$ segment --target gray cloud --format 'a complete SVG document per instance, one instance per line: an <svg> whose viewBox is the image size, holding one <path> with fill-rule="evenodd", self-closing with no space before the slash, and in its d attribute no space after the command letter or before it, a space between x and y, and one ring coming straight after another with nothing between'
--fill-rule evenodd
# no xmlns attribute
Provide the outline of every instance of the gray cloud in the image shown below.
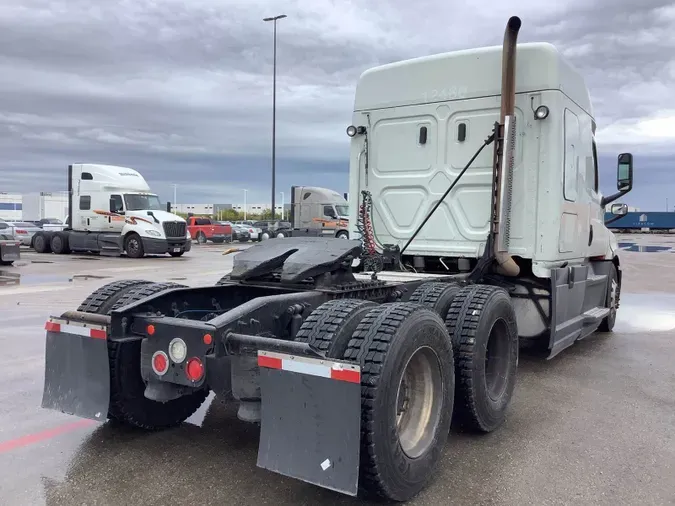
<svg viewBox="0 0 675 506"><path fill-rule="evenodd" d="M83 0L28 0L0 6L0 148L4 154L0 190L30 191L62 189L66 164L77 160L128 165L140 169L166 200L172 198L171 183L180 184L181 201L226 201L239 198L243 188L249 189L249 199L269 200L271 125L272 26L261 18L278 13L280 7L270 0L184 1L119 0L96 3ZM350 122L354 88L359 74L370 66L437 52L500 43L506 18L514 13L523 17L522 41L543 40L554 42L585 75L593 98L599 130L603 191L612 191L615 157L620 150L633 150L640 175L630 200L646 209L654 198L665 200L675 148L666 131L641 135L637 123L660 111L675 116L675 11L665 1L577 0L553 4L521 0L480 12L467 0L447 4L434 1L372 0L368 2L315 0L285 2L282 11L290 16L278 24L277 187L281 192L292 184L320 184L347 191L348 149L344 128Z"/></svg>

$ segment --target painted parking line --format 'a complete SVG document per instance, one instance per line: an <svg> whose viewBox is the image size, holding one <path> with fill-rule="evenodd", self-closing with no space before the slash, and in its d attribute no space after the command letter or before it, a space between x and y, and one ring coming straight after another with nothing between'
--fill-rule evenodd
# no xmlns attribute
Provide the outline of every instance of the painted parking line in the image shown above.
<svg viewBox="0 0 675 506"><path fill-rule="evenodd" d="M80 420L68 423L38 432L30 434L6 441L0 443L0 454L6 453L14 450L44 441L50 440L62 435L84 428L96 425L96 422L92 420Z"/></svg>

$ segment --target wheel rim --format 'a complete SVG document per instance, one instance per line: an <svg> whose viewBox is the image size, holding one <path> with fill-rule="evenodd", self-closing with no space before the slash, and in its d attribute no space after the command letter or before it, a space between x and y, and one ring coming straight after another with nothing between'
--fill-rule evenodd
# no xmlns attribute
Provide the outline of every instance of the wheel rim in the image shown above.
<svg viewBox="0 0 675 506"><path fill-rule="evenodd" d="M610 318L613 319L615 318L617 309L616 308L616 303L618 288L618 284L616 280L612 278L611 282L610 295Z"/></svg>
<svg viewBox="0 0 675 506"><path fill-rule="evenodd" d="M396 403L396 421L401 448L408 457L414 459L425 453L433 443L440 419L441 411L443 407L443 391L442 376L439 358L430 347L420 347L410 358L405 368L399 384Z"/></svg>
<svg viewBox="0 0 675 506"><path fill-rule="evenodd" d="M127 252L133 254L137 254L139 251L139 247L138 240L134 238L131 238L128 243L127 248Z"/></svg>
<svg viewBox="0 0 675 506"><path fill-rule="evenodd" d="M506 322L502 319L499 319L494 322L489 335L485 356L485 374L487 391L489 396L492 400L497 401L505 391L508 381L509 360L511 343Z"/></svg>

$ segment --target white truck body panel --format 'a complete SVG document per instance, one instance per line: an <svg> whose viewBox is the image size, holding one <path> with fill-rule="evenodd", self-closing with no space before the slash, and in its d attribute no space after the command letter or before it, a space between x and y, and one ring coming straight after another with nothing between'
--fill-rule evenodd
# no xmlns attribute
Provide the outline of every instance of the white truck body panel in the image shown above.
<svg viewBox="0 0 675 506"><path fill-rule="evenodd" d="M367 127L368 168L366 172L366 135L357 135L351 141L349 193L361 199L361 190L371 191L373 202L373 225L378 243L403 246L491 132L495 121L499 122L502 46L434 55L382 66L363 72L356 88L353 125ZM509 254L532 260L535 273L546 277L549 268L566 261L573 263L608 252L611 233L604 225L598 188L594 140L595 127L589 95L582 76L565 62L554 46L546 43L518 44L515 111L517 134L511 208ZM485 148L404 253L411 255L476 258L482 255L489 230L493 145ZM350 205L350 237L358 237L356 226L359 204ZM534 120L534 109L545 104L551 111L546 119ZM427 127L427 143L420 144L420 127ZM590 226L595 237L589 247ZM466 128L463 141L459 128Z"/></svg>

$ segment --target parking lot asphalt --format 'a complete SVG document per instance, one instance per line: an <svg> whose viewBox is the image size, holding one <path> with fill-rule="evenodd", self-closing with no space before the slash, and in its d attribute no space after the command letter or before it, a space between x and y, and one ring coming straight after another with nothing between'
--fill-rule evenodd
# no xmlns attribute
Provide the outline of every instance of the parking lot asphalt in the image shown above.
<svg viewBox="0 0 675 506"><path fill-rule="evenodd" d="M158 505L163 504L313 505L320 504L355 505L363 502L256 468L258 429L237 419L235 408L212 396L186 423L175 429L151 433L129 430L108 422L101 424L41 409L44 360L44 320L50 315L74 308L95 288L116 279L134 278L190 284L212 284L232 268L232 256L222 256L223 246L197 246L183 258L151 258L139 259L41 255L24 250L17 266L0 270L0 402L0 505ZM615 332L591 336L549 361L521 355L517 388L506 424L492 434L479 436L452 431L440 468L431 486L409 505L468 504L675 504L675 254L670 250L635 248L631 244L675 246L675 236L622 236L624 283Z"/></svg>

